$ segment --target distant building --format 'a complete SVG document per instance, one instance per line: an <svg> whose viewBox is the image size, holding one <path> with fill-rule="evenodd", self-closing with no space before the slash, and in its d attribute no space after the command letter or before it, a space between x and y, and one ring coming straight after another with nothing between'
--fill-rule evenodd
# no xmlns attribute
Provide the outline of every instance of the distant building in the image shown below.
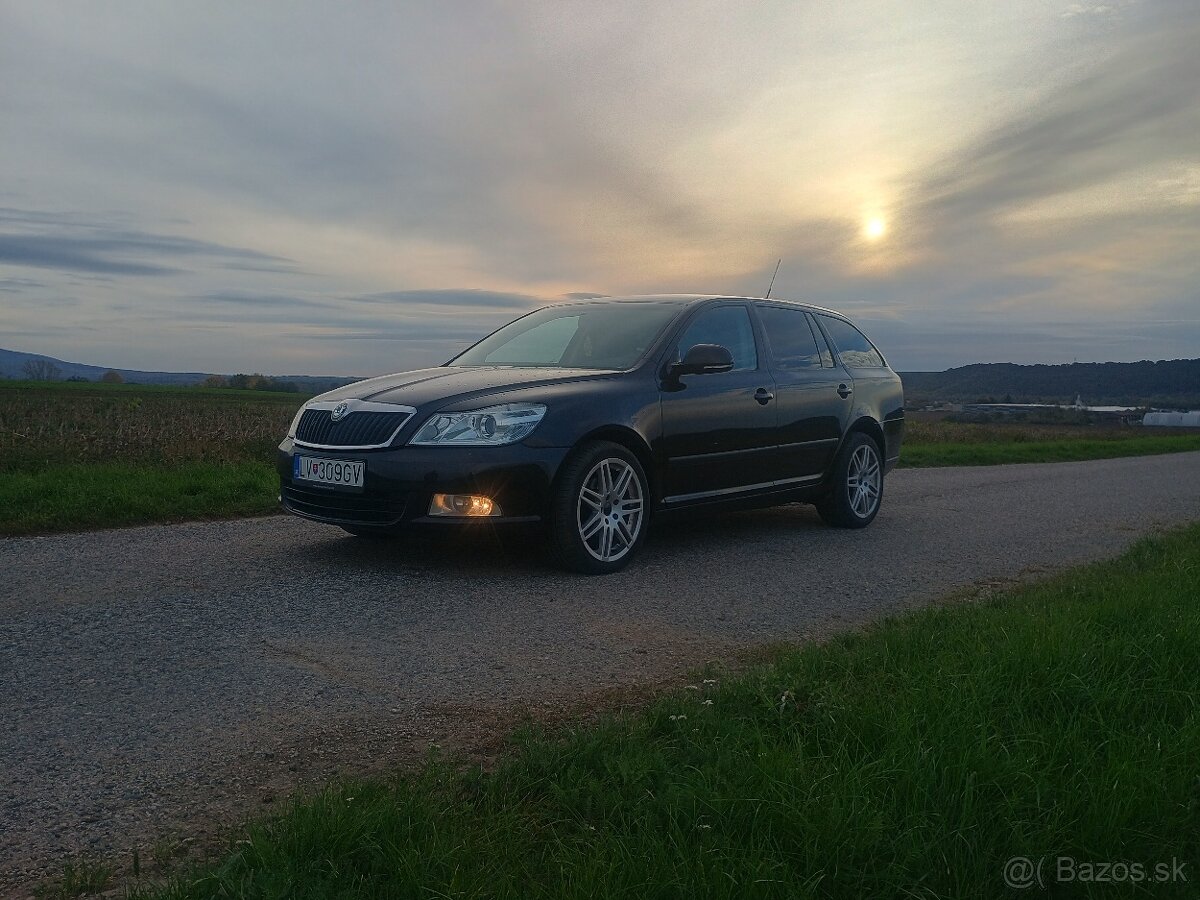
<svg viewBox="0 0 1200 900"><path fill-rule="evenodd" d="M1150 412L1144 416L1142 422L1143 426L1164 427L1200 427L1200 411L1191 411L1187 412Z"/></svg>

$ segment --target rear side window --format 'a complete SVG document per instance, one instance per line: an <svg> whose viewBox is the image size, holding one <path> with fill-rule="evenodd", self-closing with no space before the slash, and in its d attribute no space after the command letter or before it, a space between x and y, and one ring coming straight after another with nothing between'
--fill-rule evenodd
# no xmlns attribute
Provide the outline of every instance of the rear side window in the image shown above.
<svg viewBox="0 0 1200 900"><path fill-rule="evenodd" d="M771 306L759 306L758 308L774 361L779 368L787 370L797 370L819 368L823 365L818 345L806 315L803 311Z"/></svg>
<svg viewBox="0 0 1200 900"><path fill-rule="evenodd" d="M833 368L834 366L832 350L824 333L819 326L811 313L807 314L808 321L819 347L821 356L822 364L824 368Z"/></svg>
<svg viewBox="0 0 1200 900"><path fill-rule="evenodd" d="M679 341L678 350L680 358L693 346L700 344L717 344L725 347L731 352L734 362L734 370L752 370L757 368L757 355L753 330L747 308L743 306L725 306L703 310L685 330Z"/></svg>
<svg viewBox="0 0 1200 900"><path fill-rule="evenodd" d="M855 327L844 320L822 315L821 320L837 349L844 365L851 367L883 367L884 363L882 357L868 339Z"/></svg>

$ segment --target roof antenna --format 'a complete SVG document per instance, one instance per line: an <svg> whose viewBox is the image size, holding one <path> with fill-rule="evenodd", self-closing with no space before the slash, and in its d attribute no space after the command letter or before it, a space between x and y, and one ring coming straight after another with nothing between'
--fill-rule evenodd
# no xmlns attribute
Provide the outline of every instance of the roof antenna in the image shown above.
<svg viewBox="0 0 1200 900"><path fill-rule="evenodd" d="M772 276L768 290L764 299L769 299L772 291L774 282L779 270L782 259L780 258L777 263L775 270Z"/></svg>

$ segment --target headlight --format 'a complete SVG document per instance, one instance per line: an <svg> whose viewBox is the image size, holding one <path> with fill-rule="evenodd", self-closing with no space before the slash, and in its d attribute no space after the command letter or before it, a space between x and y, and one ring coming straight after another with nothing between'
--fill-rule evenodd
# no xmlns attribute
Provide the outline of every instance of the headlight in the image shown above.
<svg viewBox="0 0 1200 900"><path fill-rule="evenodd" d="M465 412L451 412L435 414L425 422L410 441L412 445L490 446L510 444L523 440L535 429L545 415L546 405L534 403L508 403Z"/></svg>

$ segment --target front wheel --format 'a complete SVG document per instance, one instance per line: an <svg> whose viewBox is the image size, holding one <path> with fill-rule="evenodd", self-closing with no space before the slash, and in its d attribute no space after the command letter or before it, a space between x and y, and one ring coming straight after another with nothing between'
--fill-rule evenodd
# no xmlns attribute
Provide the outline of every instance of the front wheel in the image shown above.
<svg viewBox="0 0 1200 900"><path fill-rule="evenodd" d="M883 472L879 448L875 441L865 433L857 432L848 438L834 463L829 492L816 503L817 511L825 522L836 527L863 528L870 524L878 512L883 494Z"/></svg>
<svg viewBox="0 0 1200 900"><path fill-rule="evenodd" d="M559 559L566 568L587 574L606 574L618 571L627 564L643 541L646 529L649 492L646 476L636 456L625 447L611 442L595 442L583 446L564 466L555 491L550 525L551 539Z"/></svg>

